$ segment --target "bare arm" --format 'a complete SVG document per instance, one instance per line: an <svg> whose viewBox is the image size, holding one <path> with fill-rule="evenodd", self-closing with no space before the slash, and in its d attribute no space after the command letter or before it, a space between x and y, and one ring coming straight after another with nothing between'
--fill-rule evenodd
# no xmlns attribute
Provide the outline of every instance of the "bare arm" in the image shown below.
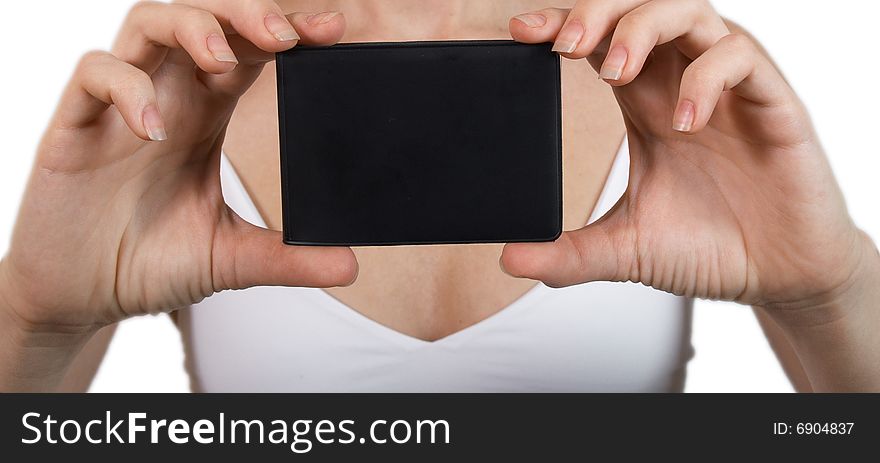
<svg viewBox="0 0 880 463"><path fill-rule="evenodd" d="M117 325L112 325L101 329L89 340L71 364L66 374L63 378L58 388L58 392L87 392L104 358L108 348L114 336Z"/></svg>
<svg viewBox="0 0 880 463"><path fill-rule="evenodd" d="M70 326L50 332L43 331L39 323L29 322L15 306L20 303L15 297L15 288L9 282L4 261L0 261L0 391L54 392L60 390L65 378L71 372L71 367L77 363L76 358L93 337L95 330L86 327ZM83 384L83 380L71 380L66 387L75 389ZM81 378L89 375L84 371L72 375Z"/></svg>
<svg viewBox="0 0 880 463"><path fill-rule="evenodd" d="M238 100L276 53L304 43L329 45L339 40L346 25L341 14L313 25L307 12L286 14L274 0L220 1L187 0L171 3L141 2L132 7L111 52L90 52L83 56L64 93L38 149L6 255L0 261L0 391L85 390L98 367L114 324L130 317L171 311L224 290L266 285L327 287L351 284L357 274L357 262L350 249L293 247L283 245L279 232L256 227L239 218L223 201L217 162L229 119Z"/></svg>
<svg viewBox="0 0 880 463"><path fill-rule="evenodd" d="M754 313L769 343L789 380L797 392L812 392L812 387L795 350L778 324L771 318L767 312L759 307L753 307Z"/></svg>
<svg viewBox="0 0 880 463"><path fill-rule="evenodd" d="M880 338L873 334L880 325L880 258L872 241L855 226L806 107L757 42L724 19L704 0L668 0L643 2L580 1L570 10L547 8L510 21L514 39L532 44L552 40L555 49L568 59L586 59L613 89L626 121L630 144L630 182L622 198L606 216L585 228L566 232L554 243L508 243L502 255L502 268L513 276L536 279L555 287L594 281L635 281L671 293L692 297L735 301L767 313L784 336L776 335L772 325L763 320L772 344L792 376L798 378L797 357L813 391L880 390ZM795 379L798 389L806 390L804 379Z"/></svg>
<svg viewBox="0 0 880 463"><path fill-rule="evenodd" d="M865 235L866 246L861 265L855 268L850 278L833 294L815 301L810 305L782 306L774 307L770 312L799 358L813 390L818 392L829 391L880 391L880 338L876 335L880 327L880 253Z"/></svg>

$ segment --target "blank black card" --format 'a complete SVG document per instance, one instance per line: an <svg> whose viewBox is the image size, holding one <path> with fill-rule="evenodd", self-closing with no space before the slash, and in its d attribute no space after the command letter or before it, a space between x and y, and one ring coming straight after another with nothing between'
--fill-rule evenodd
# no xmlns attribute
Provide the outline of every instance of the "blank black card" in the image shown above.
<svg viewBox="0 0 880 463"><path fill-rule="evenodd" d="M277 71L280 129L284 242L289 244L354 246L552 241L561 234L562 212L561 109L559 58L549 44L529 45L506 41L463 41L344 44L327 47L298 47L277 56Z"/></svg>

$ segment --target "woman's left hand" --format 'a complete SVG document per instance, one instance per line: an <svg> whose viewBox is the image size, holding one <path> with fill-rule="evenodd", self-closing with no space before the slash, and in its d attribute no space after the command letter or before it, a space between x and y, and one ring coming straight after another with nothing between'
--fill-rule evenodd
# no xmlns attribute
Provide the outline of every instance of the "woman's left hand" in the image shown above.
<svg viewBox="0 0 880 463"><path fill-rule="evenodd" d="M508 244L502 256L502 267L512 275L540 280L555 287L599 280L640 282L664 291L692 297L729 300L772 308L803 308L819 306L851 287L866 258L876 251L869 238L853 224L805 108L776 68L749 36L732 32L706 0L581 0L571 10L547 9L511 19L511 35L523 43L555 42L554 50L571 59L585 58L613 88L626 122L631 158L629 187L617 205L603 218L552 243Z"/></svg>

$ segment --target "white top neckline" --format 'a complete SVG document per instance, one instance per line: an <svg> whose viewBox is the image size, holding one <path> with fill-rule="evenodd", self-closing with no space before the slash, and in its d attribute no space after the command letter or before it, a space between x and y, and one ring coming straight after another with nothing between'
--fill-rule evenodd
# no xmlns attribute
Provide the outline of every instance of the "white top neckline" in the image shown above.
<svg viewBox="0 0 880 463"><path fill-rule="evenodd" d="M194 390L212 392L501 392L682 391L686 363L693 354L689 341L691 308L688 300L635 284L596 282L555 289L539 284L496 314L439 340L431 342L405 335L370 319L319 289L294 287L256 287L240 291L223 291L177 313ZM614 205L627 187L629 154L624 143L610 171L589 222L600 218ZM265 225L227 159L221 157L221 179L226 203L244 219L256 225Z"/></svg>

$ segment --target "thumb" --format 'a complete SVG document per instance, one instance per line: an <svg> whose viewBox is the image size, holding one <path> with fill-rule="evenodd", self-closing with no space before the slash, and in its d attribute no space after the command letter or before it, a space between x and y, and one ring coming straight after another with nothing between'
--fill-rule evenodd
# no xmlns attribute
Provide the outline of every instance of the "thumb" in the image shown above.
<svg viewBox="0 0 880 463"><path fill-rule="evenodd" d="M551 287L563 287L593 281L627 281L634 251L629 238L623 215L619 212L620 208L616 207L599 221L580 229L563 233L559 239L554 242L538 243L510 243L505 246L500 261L502 269L511 276L539 280Z"/></svg>
<svg viewBox="0 0 880 463"><path fill-rule="evenodd" d="M218 228L214 251L213 271L215 290L240 289L256 286L284 286L317 287L347 286L354 282L358 273L358 264L352 249L345 247L326 247L294 246L283 244L282 233L254 226L232 213L232 220L223 222Z"/></svg>

